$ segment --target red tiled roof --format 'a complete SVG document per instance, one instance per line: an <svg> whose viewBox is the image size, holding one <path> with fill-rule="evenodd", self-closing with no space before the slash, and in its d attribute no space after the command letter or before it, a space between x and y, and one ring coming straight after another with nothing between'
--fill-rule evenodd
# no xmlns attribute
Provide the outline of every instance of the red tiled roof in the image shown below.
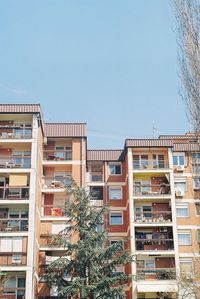
<svg viewBox="0 0 200 299"><path fill-rule="evenodd" d="M0 113L40 113L42 114L41 108L40 104L0 104Z"/></svg>
<svg viewBox="0 0 200 299"><path fill-rule="evenodd" d="M84 123L46 123L45 126L45 136L48 137L86 137L86 124Z"/></svg>
<svg viewBox="0 0 200 299"><path fill-rule="evenodd" d="M160 134L159 139L193 139L197 136L196 135L191 133L187 133L183 135L161 135Z"/></svg>
<svg viewBox="0 0 200 299"><path fill-rule="evenodd" d="M173 151L182 152L187 152L192 151L190 152L195 151L193 152L197 151L200 151L200 145L196 143L174 143Z"/></svg>
<svg viewBox="0 0 200 299"><path fill-rule="evenodd" d="M125 147L173 147L173 142L172 140L158 139L126 139L125 142Z"/></svg>
<svg viewBox="0 0 200 299"><path fill-rule="evenodd" d="M87 160L90 161L118 161L123 160L123 150L88 150L87 153Z"/></svg>

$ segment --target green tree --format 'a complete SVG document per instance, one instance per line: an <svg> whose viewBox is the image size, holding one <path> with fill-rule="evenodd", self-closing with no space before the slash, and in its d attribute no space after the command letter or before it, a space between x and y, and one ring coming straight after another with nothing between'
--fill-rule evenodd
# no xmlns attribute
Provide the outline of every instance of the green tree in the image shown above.
<svg viewBox="0 0 200 299"><path fill-rule="evenodd" d="M52 242L53 246L61 246L65 248L65 254L54 261L48 266L43 277L50 287L56 286L57 290L58 296L62 298L100 299L124 298L124 288L130 281L131 277L121 272L116 271L117 266L130 264L133 258L127 250L122 250L120 241L110 246L106 231L98 230L103 224L103 220L107 209L102 208L98 209L91 206L90 201L92 197L82 188L73 183L73 187L66 191L71 194L70 198L66 203L66 207L64 213L68 220L66 224L66 228L56 236L52 237ZM70 236L76 236L76 241L71 243Z"/></svg>

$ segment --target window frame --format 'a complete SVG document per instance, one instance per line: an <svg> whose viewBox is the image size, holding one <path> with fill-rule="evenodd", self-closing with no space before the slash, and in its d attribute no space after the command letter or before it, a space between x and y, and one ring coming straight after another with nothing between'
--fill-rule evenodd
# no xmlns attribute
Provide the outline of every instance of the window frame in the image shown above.
<svg viewBox="0 0 200 299"><path fill-rule="evenodd" d="M124 212L116 211L111 211L109 214L109 224L112 225L116 226L117 225L123 225L124 224L123 213ZM121 223L112 223L111 218L112 220L112 214L121 214Z"/></svg>
<svg viewBox="0 0 200 299"><path fill-rule="evenodd" d="M178 166L184 166L185 168L185 157L185 153L181 152L175 152L177 153L173 153L173 166L177 167ZM184 163L182 164L180 164L180 156L182 156L184 161L183 160ZM174 157L177 157L177 164L174 164Z"/></svg>
<svg viewBox="0 0 200 299"><path fill-rule="evenodd" d="M181 258L179 259L180 267L180 273L187 273L189 272L185 272L181 271L181 263L191 263L191 265L192 271L189 273L194 274L194 263L193 258Z"/></svg>
<svg viewBox="0 0 200 299"><path fill-rule="evenodd" d="M181 202L179 203L180 202L176 203L176 217L179 218L183 218L188 217L186 218L190 217L189 204L190 203L183 203ZM179 209L183 209L184 205L187 209L187 215L183 215L183 216L178 215L177 210Z"/></svg>
<svg viewBox="0 0 200 299"><path fill-rule="evenodd" d="M122 174L122 163L120 162L109 162L108 165L108 174L111 176L121 176ZM120 166L120 174L119 174L113 173L115 174L111 173L110 165L111 167L111 165L118 166Z"/></svg>
<svg viewBox="0 0 200 299"><path fill-rule="evenodd" d="M122 186L109 186L109 200L122 200L123 198L123 190ZM112 188L113 189L120 189L121 196L118 198L112 198L110 197L111 193Z"/></svg>
<svg viewBox="0 0 200 299"><path fill-rule="evenodd" d="M192 244L192 235L191 230L184 231L180 231L180 229L177 234L178 236L178 245L181 246L191 246ZM182 244L184 243L181 244L179 239L179 235L189 235L189 239L190 237L189 242L188 244Z"/></svg>

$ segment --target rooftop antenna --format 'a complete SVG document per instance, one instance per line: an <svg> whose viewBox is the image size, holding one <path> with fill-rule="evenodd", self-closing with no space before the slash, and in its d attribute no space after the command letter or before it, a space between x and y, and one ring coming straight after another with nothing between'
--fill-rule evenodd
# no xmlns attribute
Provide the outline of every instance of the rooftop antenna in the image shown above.
<svg viewBox="0 0 200 299"><path fill-rule="evenodd" d="M155 121L153 119L152 126L152 133L153 139L156 138L156 133L158 133L158 130L155 125Z"/></svg>

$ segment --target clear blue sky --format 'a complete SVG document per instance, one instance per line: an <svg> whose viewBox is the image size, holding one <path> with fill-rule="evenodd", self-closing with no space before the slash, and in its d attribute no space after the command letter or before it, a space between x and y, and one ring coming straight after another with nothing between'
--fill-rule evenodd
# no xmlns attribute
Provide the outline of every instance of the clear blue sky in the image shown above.
<svg viewBox="0 0 200 299"><path fill-rule="evenodd" d="M159 134L182 133L190 129L185 115L185 107L178 93L179 83L177 72L177 53L176 36L173 30L174 26L174 17L168 0L29 0L0 0L0 103L41 103L46 121L88 122L88 146L94 148L122 148L125 137L152 137L152 122L154 121Z"/></svg>

